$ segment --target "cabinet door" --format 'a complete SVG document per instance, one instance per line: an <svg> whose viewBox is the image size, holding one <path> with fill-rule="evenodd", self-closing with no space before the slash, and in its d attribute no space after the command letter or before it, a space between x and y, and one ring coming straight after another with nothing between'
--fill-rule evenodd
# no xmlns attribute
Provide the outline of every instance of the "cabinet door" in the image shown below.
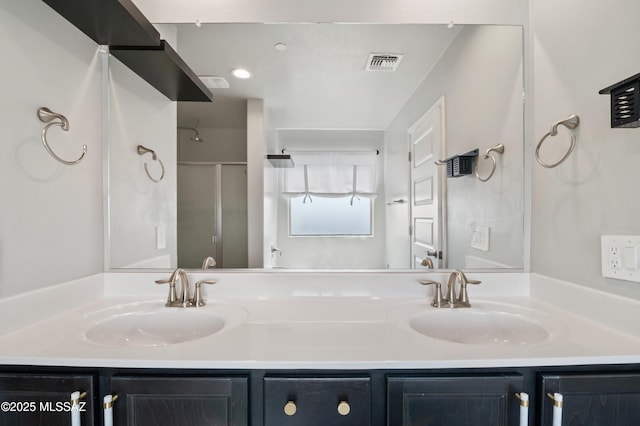
<svg viewBox="0 0 640 426"><path fill-rule="evenodd" d="M241 426L248 425L248 394L247 379L243 377L226 378L216 377L160 377L116 376L111 379L112 393L118 395L118 399L114 404L114 424L121 426L156 426L160 425L183 426Z"/></svg>
<svg viewBox="0 0 640 426"><path fill-rule="evenodd" d="M502 426L519 424L519 402L514 393L522 391L523 381L521 376L508 376L420 377L388 377L387 393L388 426Z"/></svg>
<svg viewBox="0 0 640 426"><path fill-rule="evenodd" d="M370 424L370 381L369 377L357 378L323 378L279 377L266 377L264 381L264 426L290 426L294 425L307 426L366 426Z"/></svg>
<svg viewBox="0 0 640 426"><path fill-rule="evenodd" d="M640 425L640 374L582 374L578 375L542 375L542 393L539 397L541 405L541 425L552 425L553 417L553 401L547 397L547 393L559 393L563 395L561 422L562 426L636 426Z"/></svg>
<svg viewBox="0 0 640 426"><path fill-rule="evenodd" d="M76 415L79 414L81 425L94 425L93 391L96 380L93 375L82 375L20 374L13 373L9 374L0 374L0 402L2 402L2 409L0 413L0 425L13 426L70 426L74 409ZM71 394L77 391L88 393L80 401L78 405L71 405Z"/></svg>

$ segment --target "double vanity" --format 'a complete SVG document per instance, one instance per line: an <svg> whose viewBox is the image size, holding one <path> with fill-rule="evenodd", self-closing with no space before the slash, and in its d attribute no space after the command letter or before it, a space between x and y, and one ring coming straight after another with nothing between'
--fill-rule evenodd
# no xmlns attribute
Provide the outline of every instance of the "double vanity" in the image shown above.
<svg viewBox="0 0 640 426"><path fill-rule="evenodd" d="M461 307L460 283L450 274L428 273L264 272L202 271L173 277L175 286L157 285L154 281L167 282L168 273L107 273L2 300L1 371L2 400L67 400L73 391L87 392L82 424L106 424L103 411L107 405L115 424L342 425L458 424L489 425L552 424L556 402L546 395L563 395L565 424L637 424L640 412L640 328L632 322L639 302L527 273L467 273L468 279L482 282L468 287L468 307ZM449 280L455 287L454 309L449 306L451 291L442 291L439 308L437 286L420 285L428 278L447 290ZM191 306L196 299L193 285L180 289L185 282L216 282L201 289L200 306ZM67 424L68 412L45 413L62 419L46 424ZM118 399L103 406L103 397Z"/></svg>

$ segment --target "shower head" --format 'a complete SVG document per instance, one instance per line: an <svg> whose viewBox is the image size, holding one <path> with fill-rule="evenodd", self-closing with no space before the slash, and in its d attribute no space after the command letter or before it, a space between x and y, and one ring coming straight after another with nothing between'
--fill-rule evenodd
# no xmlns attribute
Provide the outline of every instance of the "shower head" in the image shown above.
<svg viewBox="0 0 640 426"><path fill-rule="evenodd" d="M196 128L188 127L178 127L178 129L186 130L190 130L194 132L195 134L194 136L190 138L191 141L198 142L203 142L205 141L201 138L200 138L198 130Z"/></svg>

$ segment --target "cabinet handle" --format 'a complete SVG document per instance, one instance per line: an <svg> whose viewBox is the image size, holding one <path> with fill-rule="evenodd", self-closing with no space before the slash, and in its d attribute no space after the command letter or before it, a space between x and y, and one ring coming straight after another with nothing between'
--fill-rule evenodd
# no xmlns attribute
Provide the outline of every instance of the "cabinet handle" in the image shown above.
<svg viewBox="0 0 640 426"><path fill-rule="evenodd" d="M118 399L118 395L106 395L103 399L104 422L104 426L113 426L113 403Z"/></svg>
<svg viewBox="0 0 640 426"><path fill-rule="evenodd" d="M522 392L514 394L516 395L520 402L520 421L519 426L528 426L528 416L529 398L529 394Z"/></svg>
<svg viewBox="0 0 640 426"><path fill-rule="evenodd" d="M80 400L86 396L86 392L74 391L76 392L71 393L71 426L81 426L81 421L80 412L81 414Z"/></svg>
<svg viewBox="0 0 640 426"><path fill-rule="evenodd" d="M547 393L547 396L554 401L553 406L553 415L552 426L561 426L562 420L563 399L563 395L559 393L550 394L552 393Z"/></svg>
<svg viewBox="0 0 640 426"><path fill-rule="evenodd" d="M347 416L350 412L350 406L348 402L346 401L342 401L338 404L337 409L338 413L342 416Z"/></svg>
<svg viewBox="0 0 640 426"><path fill-rule="evenodd" d="M290 401L287 402L284 407L284 413L288 416L292 416L296 414L297 408L295 402L290 400Z"/></svg>

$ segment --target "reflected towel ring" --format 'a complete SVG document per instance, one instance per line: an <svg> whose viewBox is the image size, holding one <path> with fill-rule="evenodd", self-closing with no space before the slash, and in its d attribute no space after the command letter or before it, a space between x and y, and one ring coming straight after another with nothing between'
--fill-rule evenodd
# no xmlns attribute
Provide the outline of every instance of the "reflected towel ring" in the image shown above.
<svg viewBox="0 0 640 426"><path fill-rule="evenodd" d="M151 154L153 160L158 161L161 167L161 175L157 180L150 175L147 164L145 161L144 168L147 175L152 182L158 183L162 180L165 174L165 170L164 166L162 162L154 151L141 145L137 145L137 152L139 155L143 155L147 153Z"/></svg>
<svg viewBox="0 0 640 426"><path fill-rule="evenodd" d="M558 133L557 129L560 124L572 130L578 127L580 121L578 115L572 115L564 120L561 120L553 124L549 132L544 135L537 145L535 151L535 157L537 162L542 166L546 168L553 168L564 162L572 152L575 147L576 141L576 137L575 132L571 131L571 143L569 149L561 159L555 163L550 164L548 163L544 163L540 158L539 153L542 145L549 136L556 136Z"/></svg>
<svg viewBox="0 0 640 426"><path fill-rule="evenodd" d="M495 152L499 154L503 154L505 149L503 144L500 143L494 147L486 150L483 159L490 159L492 162L492 166L491 171L487 177L485 178L480 177L478 170L478 165L476 164L475 170L475 174L476 178L482 182L487 182L494 174L496 170L496 161L495 157L490 152Z"/></svg>
<svg viewBox="0 0 640 426"><path fill-rule="evenodd" d="M50 147L47 140L47 132L52 125L60 126L62 130L67 131L69 130L69 123L66 117L62 114L56 113L45 107L42 107L37 110L37 115L40 121L48 124L43 129L41 133L41 141L46 151L55 159L61 163L67 165L76 165L83 159L87 151L87 145L83 145L83 151L81 155L77 160L71 161L64 160L54 153ZM54 120L60 120L58 121L52 121Z"/></svg>

